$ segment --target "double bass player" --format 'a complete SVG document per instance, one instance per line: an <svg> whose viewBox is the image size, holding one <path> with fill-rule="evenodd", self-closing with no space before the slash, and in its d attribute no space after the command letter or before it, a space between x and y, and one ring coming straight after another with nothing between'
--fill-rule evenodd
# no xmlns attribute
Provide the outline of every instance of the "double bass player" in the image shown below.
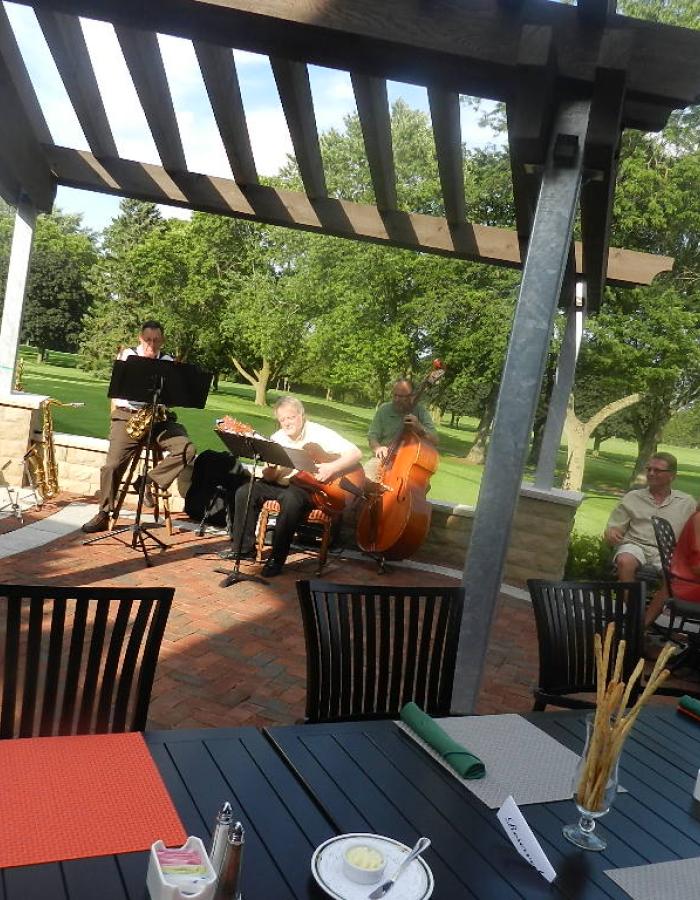
<svg viewBox="0 0 700 900"><path fill-rule="evenodd" d="M376 480L379 463L385 460L389 447L404 429L408 429L434 446L438 444L438 436L433 421L425 407L419 402L413 405L414 387L410 380L403 378L396 381L392 387L392 400L382 404L378 407L368 431L368 443L374 454L374 458L366 463L365 470L369 479Z"/></svg>

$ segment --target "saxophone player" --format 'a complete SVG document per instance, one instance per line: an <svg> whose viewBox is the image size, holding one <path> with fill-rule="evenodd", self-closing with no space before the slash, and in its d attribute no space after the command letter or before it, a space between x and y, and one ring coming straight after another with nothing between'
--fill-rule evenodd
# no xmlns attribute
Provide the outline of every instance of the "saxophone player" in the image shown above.
<svg viewBox="0 0 700 900"><path fill-rule="evenodd" d="M131 435L127 427L129 420L146 404L133 402L123 399L114 399L112 405L108 454L100 473L99 510L96 515L82 526L82 531L86 533L105 531L109 526L109 516L114 504L116 491L129 459L141 439ZM167 454L159 464L146 474L145 506L154 506L149 483L154 482L159 488L166 489L173 482L186 466L192 463L196 455L196 449L190 440L185 428L169 416L165 421L154 422L153 433L156 442ZM117 358L123 360L134 354L149 359L173 360L172 356L162 352L164 333L161 323L154 320L146 320L141 327L137 347L123 349ZM140 486L137 479L133 486L138 490Z"/></svg>

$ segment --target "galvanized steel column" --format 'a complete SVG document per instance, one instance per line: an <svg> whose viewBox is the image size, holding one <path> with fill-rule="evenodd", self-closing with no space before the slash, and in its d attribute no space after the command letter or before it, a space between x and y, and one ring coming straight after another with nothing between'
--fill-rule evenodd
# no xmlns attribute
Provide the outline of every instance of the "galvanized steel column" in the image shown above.
<svg viewBox="0 0 700 900"><path fill-rule="evenodd" d="M498 596L516 506L556 310L567 260L581 183L583 152L590 111L590 100L562 102L554 126L546 165L543 173L501 385L493 428L463 579L466 592L466 604L461 628L452 704L454 711L473 711L481 683L493 615Z"/></svg>
<svg viewBox="0 0 700 900"><path fill-rule="evenodd" d="M559 448L567 411L569 398L573 388L577 358L580 346L585 315L585 283L577 282L575 296L567 314L567 320L559 356L555 383L552 391L534 480L535 486L547 489L553 486L556 458Z"/></svg>

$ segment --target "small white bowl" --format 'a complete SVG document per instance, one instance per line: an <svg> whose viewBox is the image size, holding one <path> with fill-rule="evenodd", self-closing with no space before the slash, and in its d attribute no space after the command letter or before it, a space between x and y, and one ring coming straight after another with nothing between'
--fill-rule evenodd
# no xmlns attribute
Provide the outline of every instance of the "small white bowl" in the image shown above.
<svg viewBox="0 0 700 900"><path fill-rule="evenodd" d="M348 845L343 854L343 871L345 876L354 882L362 884L373 884L380 880L385 870L386 862L384 854L375 846L366 842L359 841Z"/></svg>

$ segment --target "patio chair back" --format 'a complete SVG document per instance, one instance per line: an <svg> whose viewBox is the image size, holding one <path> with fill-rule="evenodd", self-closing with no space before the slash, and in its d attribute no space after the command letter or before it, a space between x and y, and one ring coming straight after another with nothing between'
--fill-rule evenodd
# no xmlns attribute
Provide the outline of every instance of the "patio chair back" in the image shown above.
<svg viewBox="0 0 700 900"><path fill-rule="evenodd" d="M613 660L619 643L624 637L626 644L623 666L623 679L628 679L643 654L644 644L644 616L646 584L638 582L555 582L528 579L528 586L533 603L539 646L539 684L533 691L535 699L534 710L543 710L549 704L570 708L592 708L594 703L571 695L596 691L594 633L602 633L611 620L616 625L613 646Z"/></svg>
<svg viewBox="0 0 700 900"><path fill-rule="evenodd" d="M671 525L666 519L656 516L652 516L651 519L657 545L659 552L663 574L669 594L672 594L671 575L671 561L676 545L676 537L673 529Z"/></svg>
<svg viewBox="0 0 700 900"><path fill-rule="evenodd" d="M0 584L0 643L3 678L0 729L1 738L144 730L159 650L174 593L174 588L140 588L27 586Z"/></svg>
<svg viewBox="0 0 700 900"><path fill-rule="evenodd" d="M310 722L389 718L397 718L402 706L411 699L431 715L449 715L457 647L464 600L463 588L345 585L313 580L297 582L307 653L307 689L306 720Z"/></svg>

